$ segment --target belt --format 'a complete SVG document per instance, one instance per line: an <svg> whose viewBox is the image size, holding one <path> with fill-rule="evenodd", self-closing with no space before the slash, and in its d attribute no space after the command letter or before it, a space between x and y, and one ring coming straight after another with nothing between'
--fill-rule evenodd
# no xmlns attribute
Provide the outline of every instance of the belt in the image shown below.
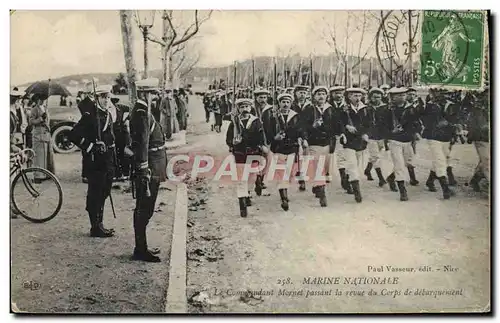
<svg viewBox="0 0 500 323"><path fill-rule="evenodd" d="M166 149L167 146L166 143L165 144L159 147L154 147L149 149L149 152L154 152L159 151L165 149Z"/></svg>
<svg viewBox="0 0 500 323"><path fill-rule="evenodd" d="M107 146L107 148L115 148L115 144L111 144L113 145Z"/></svg>

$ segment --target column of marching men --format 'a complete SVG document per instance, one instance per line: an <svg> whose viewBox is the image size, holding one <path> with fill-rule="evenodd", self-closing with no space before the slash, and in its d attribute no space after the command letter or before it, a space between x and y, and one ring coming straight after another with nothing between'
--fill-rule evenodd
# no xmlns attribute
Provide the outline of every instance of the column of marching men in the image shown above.
<svg viewBox="0 0 500 323"><path fill-rule="evenodd" d="M454 193L449 187L456 185L451 158L452 148L464 127L468 129L468 140L475 145L480 161L470 182L474 190L479 191L479 181L485 176L489 181L489 88L465 100L457 97L456 92L431 88L425 102L418 96L415 88L381 86L367 90L357 87L345 88L341 86L330 87L317 86L312 89L298 84L295 88L277 89L275 105L271 91L264 89L257 89L252 92L248 89L239 89L236 95L235 109L231 109L231 91L210 91L205 97L220 115L230 122L226 135L226 142L238 166L238 176L241 177L247 156L259 155L266 159L266 167L255 176L239 181L237 192L241 216L246 218L251 202L249 183L255 183L255 191L259 196L266 187L266 178L270 165L285 164L288 157L295 157L292 173L296 175L285 179L275 177L283 210L289 210L288 188L295 178L298 182L299 190L305 192L307 184L322 208L327 205L326 183L330 182L331 164L335 158L340 178L340 185L347 194L352 194L356 202L361 203L363 198L360 182L363 174L369 182L374 180L372 170L376 173L379 188L386 185L394 192L399 192L400 201L409 201L407 185L416 186L420 184L416 177L414 161L418 145L428 144L432 165L425 184L429 191L436 192L436 181L438 182L444 199L449 199ZM392 162L390 174L383 174L381 162ZM223 120L217 117L214 127L219 131ZM304 171L305 158L314 161ZM390 159L382 158L386 153L390 155ZM318 162L323 157L324 163ZM304 175L309 178L305 182Z"/></svg>

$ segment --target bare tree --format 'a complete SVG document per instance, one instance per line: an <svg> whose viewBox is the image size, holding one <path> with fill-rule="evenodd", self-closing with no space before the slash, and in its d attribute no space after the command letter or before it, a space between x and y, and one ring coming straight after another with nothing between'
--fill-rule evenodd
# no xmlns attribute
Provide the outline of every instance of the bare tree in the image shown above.
<svg viewBox="0 0 500 323"><path fill-rule="evenodd" d="M124 52L124 56L126 65L127 75L128 88L129 92L129 99L132 105L135 104L137 97L136 87L135 83L136 79L136 73L137 73L135 65L133 43L133 36L131 23L133 12L129 10L120 10L120 20Z"/></svg>
<svg viewBox="0 0 500 323"><path fill-rule="evenodd" d="M162 16L163 24L163 34L161 39L150 33L147 36L149 40L160 45L162 48L163 70L161 81L161 87L172 85L174 76L173 59L174 52L177 47L187 42L195 36L199 31L202 24L208 20L209 20L212 14L213 10L209 10L205 16L200 18L198 9L194 11L193 22L181 33L182 25L182 21L178 21L175 19L173 10L163 10Z"/></svg>
<svg viewBox="0 0 500 323"><path fill-rule="evenodd" d="M186 78L193 69L198 63L201 58L201 50L196 49L196 44L189 46L188 43L183 43L175 48L172 52L173 69L173 73L180 81Z"/></svg>

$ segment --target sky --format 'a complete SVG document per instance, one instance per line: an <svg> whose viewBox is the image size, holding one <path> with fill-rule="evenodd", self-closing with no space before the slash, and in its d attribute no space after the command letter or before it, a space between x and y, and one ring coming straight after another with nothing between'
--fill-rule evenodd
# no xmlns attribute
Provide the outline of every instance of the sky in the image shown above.
<svg viewBox="0 0 500 323"><path fill-rule="evenodd" d="M11 17L11 84L20 84L31 81L83 73L117 73L125 70L119 12L114 11L16 11ZM219 66L230 64L235 60L242 60L261 55L286 55L296 53L306 56L311 53L326 54L333 52L324 39L324 30L332 30L332 25L336 26L338 39L345 39L345 27L348 16L351 25L349 33L349 49L357 52L361 37L360 32L353 29L354 24L360 24L362 13L339 11L214 11L211 18L201 28L200 32L192 43L202 54L198 66ZM378 26L375 20L370 19L363 43L363 51L369 51L369 56L376 57L373 42ZM139 29L134 23L134 50L137 70L143 70L143 41ZM160 46L149 42L149 59L150 69L161 69ZM192 22L194 11L176 11L174 15L175 24L179 24L181 31ZM157 11L152 33L160 37L162 24L161 13ZM200 11L200 17L206 16L207 12Z"/></svg>

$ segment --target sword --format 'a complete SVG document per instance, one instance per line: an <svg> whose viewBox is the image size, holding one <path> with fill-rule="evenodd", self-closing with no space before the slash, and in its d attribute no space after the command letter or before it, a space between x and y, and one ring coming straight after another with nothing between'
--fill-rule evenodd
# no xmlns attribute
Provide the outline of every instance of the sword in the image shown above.
<svg viewBox="0 0 500 323"><path fill-rule="evenodd" d="M112 210L114 218L116 219L116 217L114 205L112 197L111 190L109 193L109 197Z"/></svg>

